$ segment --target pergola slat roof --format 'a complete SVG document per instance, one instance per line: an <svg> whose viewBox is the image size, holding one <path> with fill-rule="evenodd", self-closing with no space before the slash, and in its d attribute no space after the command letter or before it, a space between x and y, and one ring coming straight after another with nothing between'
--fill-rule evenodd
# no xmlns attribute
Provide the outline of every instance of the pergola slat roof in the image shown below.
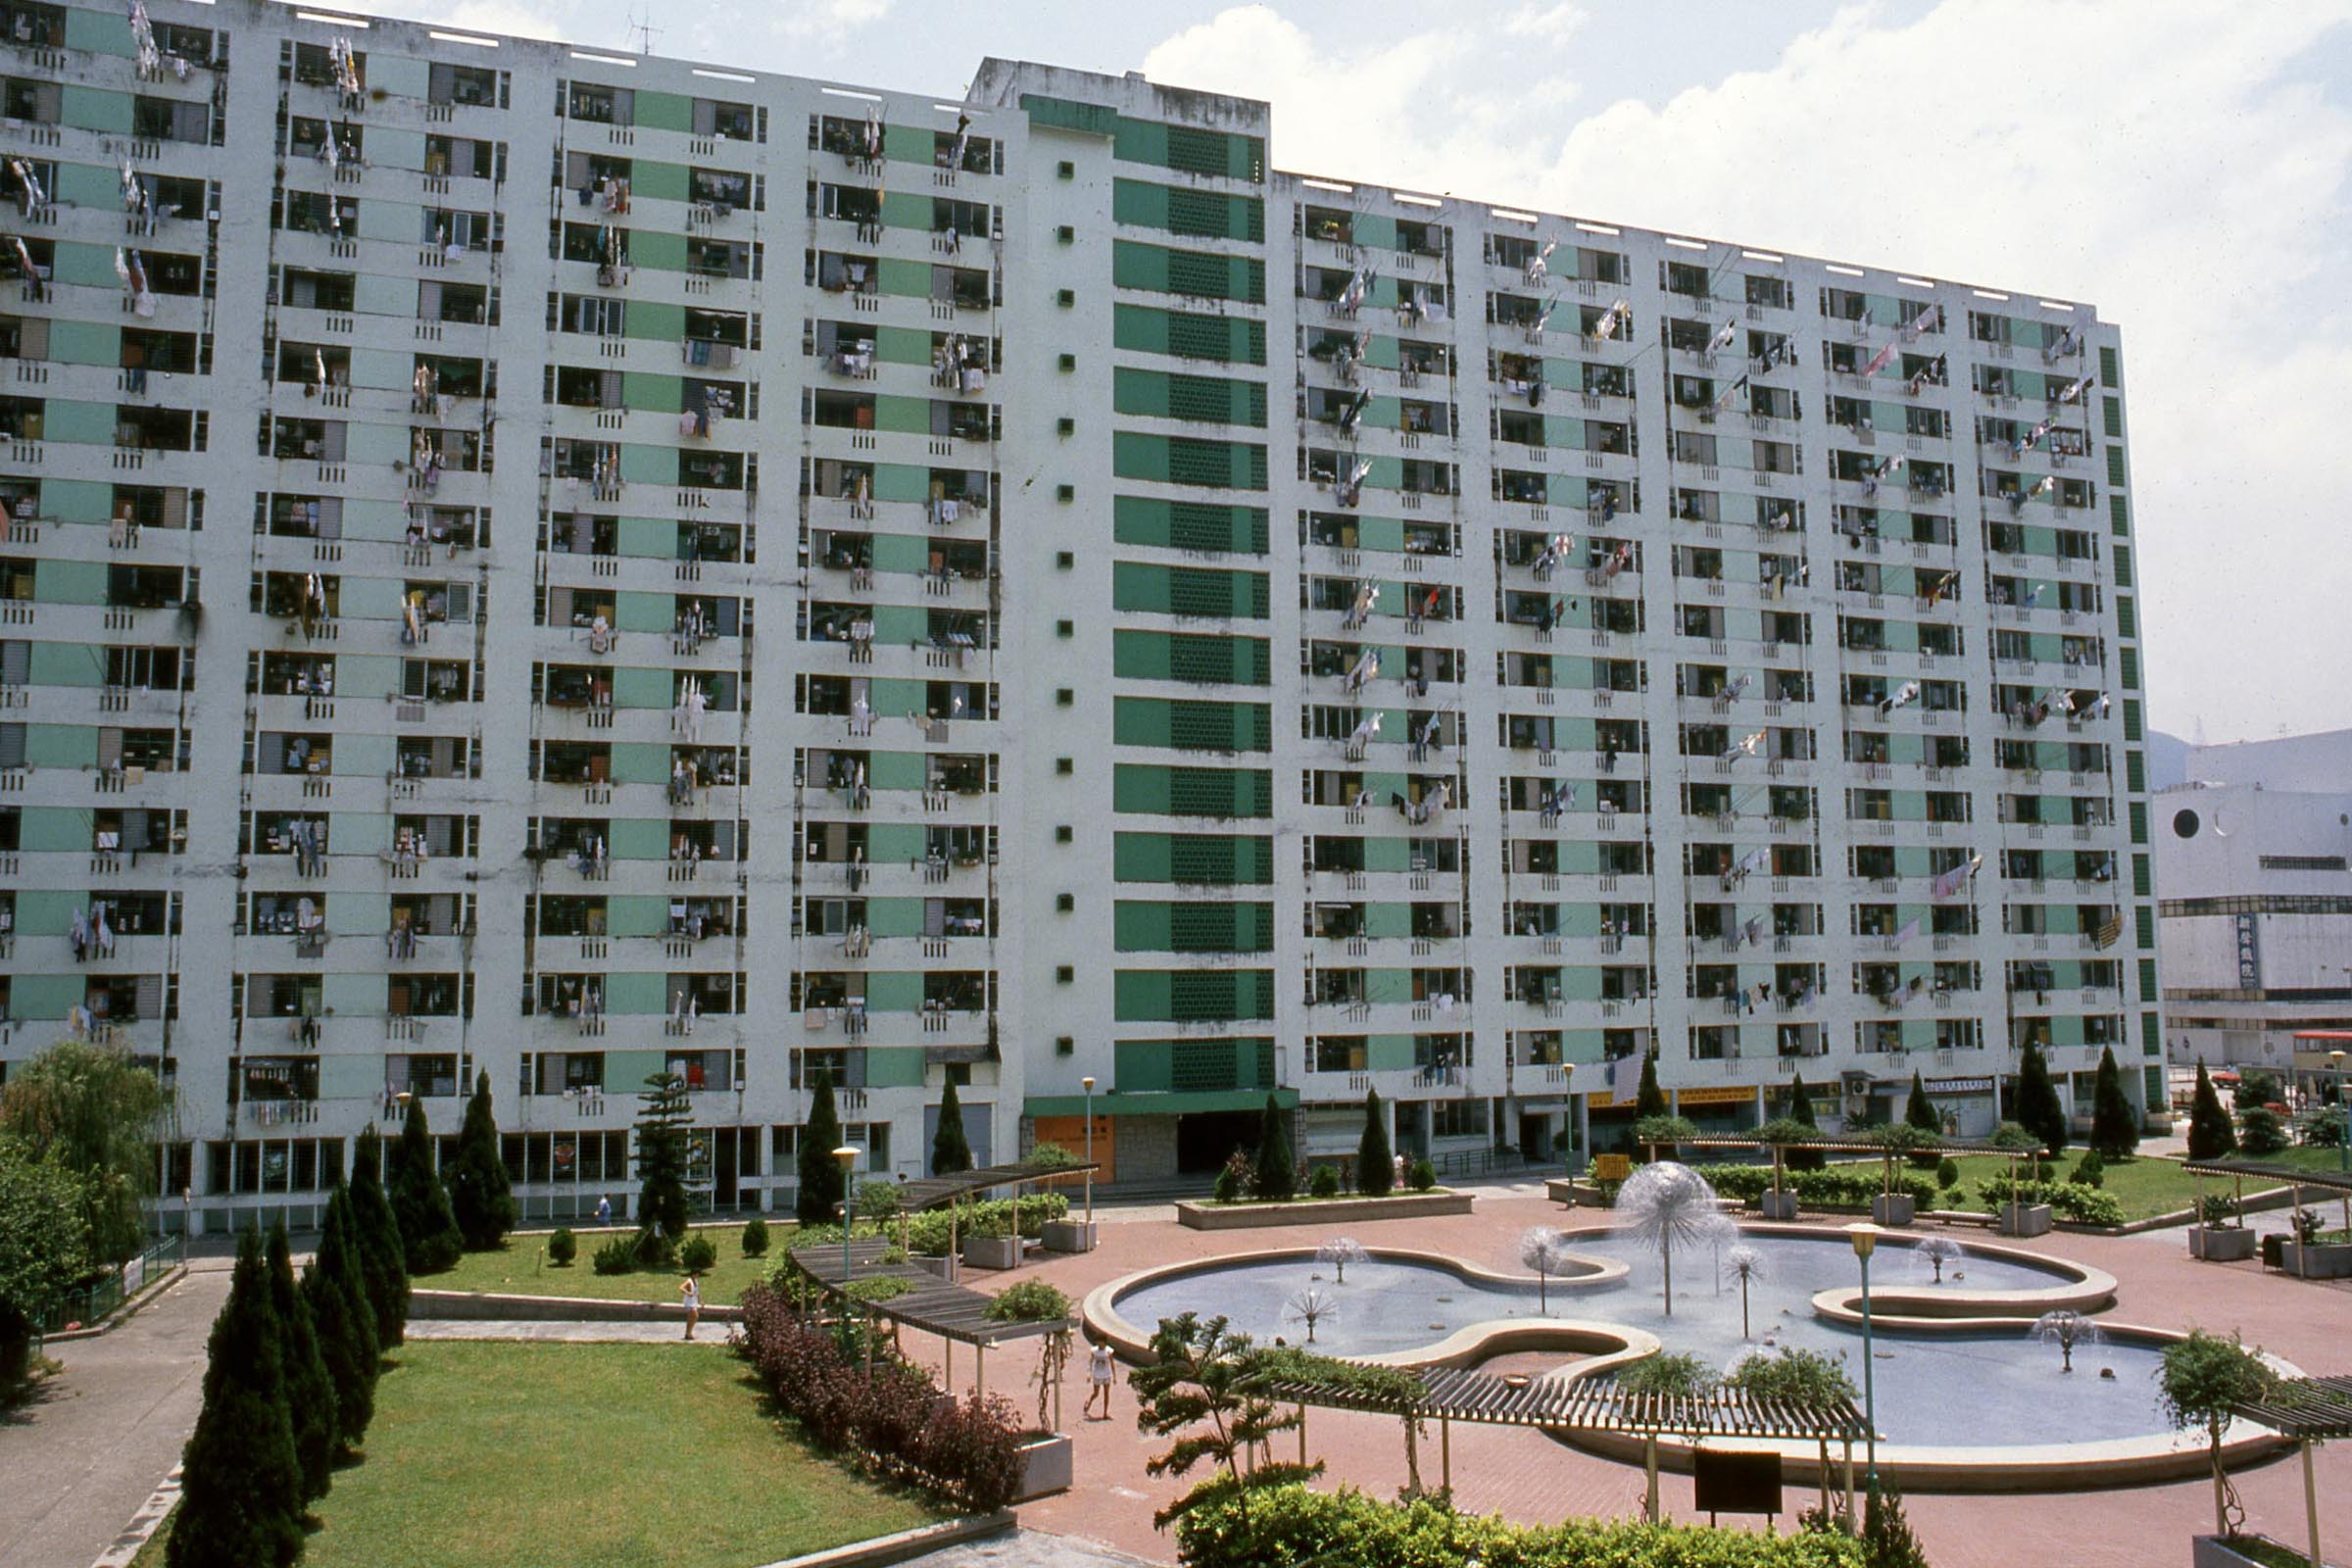
<svg viewBox="0 0 2352 1568"><path fill-rule="evenodd" d="M2352 1438L2352 1376L2304 1377L2282 1382L2270 1398L2236 1406L2235 1415L2294 1439L2316 1442Z"/></svg>
<svg viewBox="0 0 2352 1568"><path fill-rule="evenodd" d="M2184 1169L2192 1175L2257 1179L2286 1186L2316 1189L2352 1196L2352 1175L2341 1171L2317 1170L2260 1160L2216 1159L2185 1162Z"/></svg>
<svg viewBox="0 0 2352 1568"><path fill-rule="evenodd" d="M1778 1149L1866 1153L1878 1156L1923 1154L1949 1155L1989 1153L2015 1158L2032 1157L2037 1151L2031 1149L2014 1149L1985 1140L1966 1139L1938 1139L1898 1149L1890 1148L1868 1134L1818 1133L1799 1142L1774 1145L1758 1137L1713 1134L1671 1140L1676 1147L1697 1149Z"/></svg>
<svg viewBox="0 0 2352 1568"><path fill-rule="evenodd" d="M914 1262L883 1263L890 1242L870 1238L849 1245L849 1272L845 1277L843 1249L838 1245L817 1244L791 1251L792 1262L835 1299L843 1298L845 1280L910 1279L913 1289L891 1298L858 1303L859 1307L904 1326L950 1340L984 1348L1007 1341L1055 1333L1072 1327L1068 1317L1032 1321L991 1319L986 1315L993 1296L938 1280Z"/></svg>
<svg viewBox="0 0 2352 1568"><path fill-rule="evenodd" d="M1731 1389L1685 1396L1636 1393L1605 1383L1540 1378L1523 1381L1476 1371L1439 1367L1416 1373L1423 1395L1416 1402L1360 1389L1309 1382L1270 1381L1261 1387L1267 1396L1284 1403L1468 1422L1625 1434L1723 1438L1859 1441L1868 1435L1865 1422L1849 1398L1822 1404L1757 1397Z"/></svg>
<svg viewBox="0 0 2352 1568"><path fill-rule="evenodd" d="M1002 1187L1054 1179L1080 1177L1100 1168L1099 1162L1073 1161L1051 1163L1020 1162L977 1168L954 1174L900 1183L894 1192L902 1212L910 1212L933 1207L956 1199Z"/></svg>

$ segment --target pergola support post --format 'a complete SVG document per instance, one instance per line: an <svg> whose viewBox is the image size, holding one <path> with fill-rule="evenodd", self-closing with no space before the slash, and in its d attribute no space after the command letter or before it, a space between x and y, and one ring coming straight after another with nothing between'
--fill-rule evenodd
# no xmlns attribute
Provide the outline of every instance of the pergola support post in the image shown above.
<svg viewBox="0 0 2352 1568"><path fill-rule="evenodd" d="M1451 1491L1450 1474L1450 1424L1447 1418L1441 1416L1439 1420L1441 1444L1441 1465L1442 1489L1449 1495Z"/></svg>
<svg viewBox="0 0 2352 1568"><path fill-rule="evenodd" d="M1644 1435L1644 1465L1645 1479L1644 1511L1646 1521L1653 1525L1659 1522L1659 1479L1657 1446L1657 1434L1652 1431Z"/></svg>
<svg viewBox="0 0 2352 1568"><path fill-rule="evenodd" d="M2323 1563L2317 1506L2317 1493L2314 1460L2314 1442L2306 1437L2300 1443L2301 1457L2307 1515L2308 1539L2308 1559L2313 1568L2320 1568Z"/></svg>

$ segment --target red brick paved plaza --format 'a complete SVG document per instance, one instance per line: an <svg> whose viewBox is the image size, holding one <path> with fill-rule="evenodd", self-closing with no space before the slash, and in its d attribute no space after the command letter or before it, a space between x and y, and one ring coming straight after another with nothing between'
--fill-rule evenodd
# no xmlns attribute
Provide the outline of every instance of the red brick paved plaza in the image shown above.
<svg viewBox="0 0 2352 1568"><path fill-rule="evenodd" d="M1907 1495L1906 1508L1937 1568L2130 1568L2188 1563L2190 1534L2212 1529L2211 1486L2194 1482L2140 1489L2036 1494ZM2258 1264L2219 1265L2191 1261L2180 1231L2112 1239L2061 1234L2019 1245L2105 1269L2119 1280L2115 1320L2163 1327L2231 1330L2312 1373L2352 1372L2352 1287L2265 1277ZM1641 1511L1642 1471L1583 1454L1530 1429L1455 1428L1451 1471L1459 1506L1533 1523L1585 1515L1632 1517ZM1150 1515L1180 1489L1146 1475L1145 1460L1166 1443L1136 1432L1132 1395L1120 1384L1113 1422L1078 1420L1082 1372L1076 1359L1064 1395L1064 1429L1077 1437L1076 1487L1067 1494L1021 1506L1023 1525L1088 1539L1154 1560L1174 1561L1174 1540L1153 1530ZM1163 1220L1124 1219L1105 1212L1096 1254L1053 1259L1008 1276L965 1275L984 1290L1016 1278L1046 1278L1078 1299L1096 1286L1149 1266L1327 1240L1330 1224L1201 1234ZM1518 1234L1529 1225L1601 1226L1606 1216L1510 1193L1481 1193L1473 1217L1348 1224L1346 1232L1369 1246L1431 1250L1515 1273ZM1317 1411L1309 1417L1310 1449L1330 1466L1323 1485L1352 1484L1375 1495L1393 1495L1405 1480L1400 1426L1395 1419ZM2250 1527L2293 1544L2304 1540L2301 1467L2290 1458L2238 1474ZM2352 1559L2352 1445L2336 1445L2318 1453L2324 1549L2330 1558ZM988 1387L1033 1408L1034 1341L989 1355ZM1692 1518L1688 1477L1664 1477L1661 1498L1677 1517ZM939 1344L909 1334L907 1351L937 1367ZM1423 1480L1437 1482L1435 1437L1423 1446ZM956 1354L957 1384L971 1386L971 1353Z"/></svg>

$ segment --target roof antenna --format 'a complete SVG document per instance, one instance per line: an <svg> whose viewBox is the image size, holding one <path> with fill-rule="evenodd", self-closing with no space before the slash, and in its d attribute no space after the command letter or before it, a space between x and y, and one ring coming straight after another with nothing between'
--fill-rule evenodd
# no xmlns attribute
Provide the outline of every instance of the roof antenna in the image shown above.
<svg viewBox="0 0 2352 1568"><path fill-rule="evenodd" d="M652 13L650 8L642 19L633 10L628 16L628 29L636 45L636 53L650 57L654 52L654 42L665 29L655 26L652 21Z"/></svg>

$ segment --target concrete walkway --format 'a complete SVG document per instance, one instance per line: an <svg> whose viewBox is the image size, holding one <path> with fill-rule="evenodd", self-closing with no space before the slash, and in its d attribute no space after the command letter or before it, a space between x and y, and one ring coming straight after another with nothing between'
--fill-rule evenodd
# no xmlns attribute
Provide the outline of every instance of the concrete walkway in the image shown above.
<svg viewBox="0 0 2352 1568"><path fill-rule="evenodd" d="M534 1320L502 1320L421 1319L411 1317L404 1334L408 1341L501 1341L564 1343L666 1344L725 1347L730 1324L705 1322L692 1342L684 1340L682 1323Z"/></svg>
<svg viewBox="0 0 2352 1568"><path fill-rule="evenodd" d="M12 1568L90 1568L177 1463L200 1407L207 1336L229 1288L229 1260L198 1258L185 1275L122 1325L92 1339L51 1344L46 1352L66 1370L45 1382L30 1403L0 1419L0 1561Z"/></svg>
<svg viewBox="0 0 2352 1568"><path fill-rule="evenodd" d="M1154 1568L1148 1561L1075 1537L1057 1536L1032 1530L1016 1530L988 1541L954 1546L908 1560L908 1568Z"/></svg>

